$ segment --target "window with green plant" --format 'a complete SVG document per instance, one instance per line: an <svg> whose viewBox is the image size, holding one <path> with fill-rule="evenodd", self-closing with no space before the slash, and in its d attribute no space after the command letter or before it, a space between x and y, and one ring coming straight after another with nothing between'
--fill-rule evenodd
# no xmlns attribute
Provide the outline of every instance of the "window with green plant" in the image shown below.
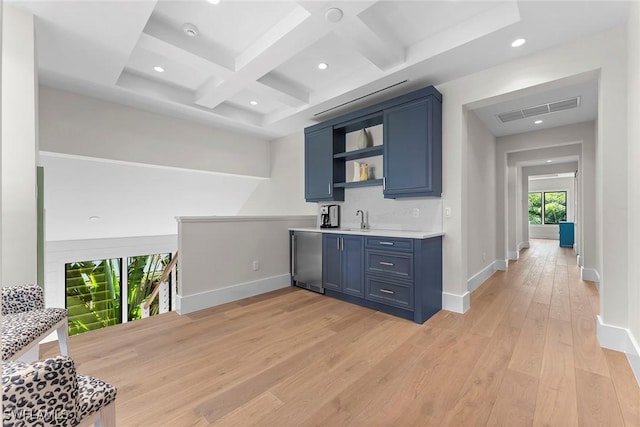
<svg viewBox="0 0 640 427"><path fill-rule="evenodd" d="M558 224L559 222L567 220L567 195L566 191L556 191L552 192L531 192L528 194L529 220L529 224Z"/></svg>
<svg viewBox="0 0 640 427"><path fill-rule="evenodd" d="M161 286L157 282L171 259L171 254L165 253L126 257L126 293L123 289L122 258L74 262L65 264L66 304L68 310L69 336L81 333L143 318L143 306L157 286ZM171 310L171 284L164 285L166 305L161 306L160 299L162 293L151 302L148 315L154 315Z"/></svg>
<svg viewBox="0 0 640 427"><path fill-rule="evenodd" d="M72 335L121 323L122 319L121 302L121 259L106 259L67 263L65 267L66 297L66 304L68 312L69 335Z"/></svg>
<svg viewBox="0 0 640 427"><path fill-rule="evenodd" d="M142 309L141 305L149 298L155 288L157 279L158 281L165 268L169 263L171 259L171 255L167 253L163 254L158 254L130 257L127 259L127 272L128 296L127 300L128 310L128 320L130 321L142 318ZM160 313L159 298L154 298L150 306L150 315L155 315Z"/></svg>

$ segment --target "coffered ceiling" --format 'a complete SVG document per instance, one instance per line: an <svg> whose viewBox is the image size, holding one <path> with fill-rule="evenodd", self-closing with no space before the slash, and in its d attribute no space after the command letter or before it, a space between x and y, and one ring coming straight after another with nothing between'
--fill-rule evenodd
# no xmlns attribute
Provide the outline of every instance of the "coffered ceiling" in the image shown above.
<svg viewBox="0 0 640 427"><path fill-rule="evenodd" d="M235 129L268 138L284 135L338 114L430 84L438 84L546 48L624 23L628 6L625 2L457 1L258 1L220 0L218 4L200 1L48 1L14 3L36 14L36 31L40 80L43 84L211 125ZM511 42L520 36L527 39L526 45L512 49ZM323 71L317 67L322 62L328 65Z"/></svg>

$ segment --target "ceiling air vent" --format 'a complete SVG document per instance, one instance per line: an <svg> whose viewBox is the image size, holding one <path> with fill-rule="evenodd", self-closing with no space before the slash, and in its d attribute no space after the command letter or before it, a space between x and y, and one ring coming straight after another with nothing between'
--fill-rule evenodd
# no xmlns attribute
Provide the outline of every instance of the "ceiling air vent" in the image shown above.
<svg viewBox="0 0 640 427"><path fill-rule="evenodd" d="M580 105L580 97L576 97L570 99L529 107L518 110L497 114L497 118L503 123L521 119L555 112L569 109L576 108Z"/></svg>

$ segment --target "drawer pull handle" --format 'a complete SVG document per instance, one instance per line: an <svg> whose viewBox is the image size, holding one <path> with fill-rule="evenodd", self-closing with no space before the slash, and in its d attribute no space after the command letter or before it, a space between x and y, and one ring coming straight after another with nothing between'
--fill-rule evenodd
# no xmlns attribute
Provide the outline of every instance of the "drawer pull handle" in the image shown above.
<svg viewBox="0 0 640 427"><path fill-rule="evenodd" d="M395 294L395 292L394 291L382 288L381 287L380 292L387 294Z"/></svg>
<svg viewBox="0 0 640 427"><path fill-rule="evenodd" d="M388 245L392 246L395 244L392 242L380 241L379 244L384 245Z"/></svg>
<svg viewBox="0 0 640 427"><path fill-rule="evenodd" d="M385 266L394 266L394 263L387 262L381 261L380 260L379 264Z"/></svg>

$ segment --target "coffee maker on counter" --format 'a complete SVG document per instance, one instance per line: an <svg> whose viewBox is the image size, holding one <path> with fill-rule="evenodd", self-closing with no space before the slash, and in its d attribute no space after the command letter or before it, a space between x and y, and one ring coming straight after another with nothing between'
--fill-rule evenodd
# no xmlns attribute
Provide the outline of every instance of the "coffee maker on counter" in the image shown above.
<svg viewBox="0 0 640 427"><path fill-rule="evenodd" d="M325 205L320 207L320 228L339 228L339 205Z"/></svg>

